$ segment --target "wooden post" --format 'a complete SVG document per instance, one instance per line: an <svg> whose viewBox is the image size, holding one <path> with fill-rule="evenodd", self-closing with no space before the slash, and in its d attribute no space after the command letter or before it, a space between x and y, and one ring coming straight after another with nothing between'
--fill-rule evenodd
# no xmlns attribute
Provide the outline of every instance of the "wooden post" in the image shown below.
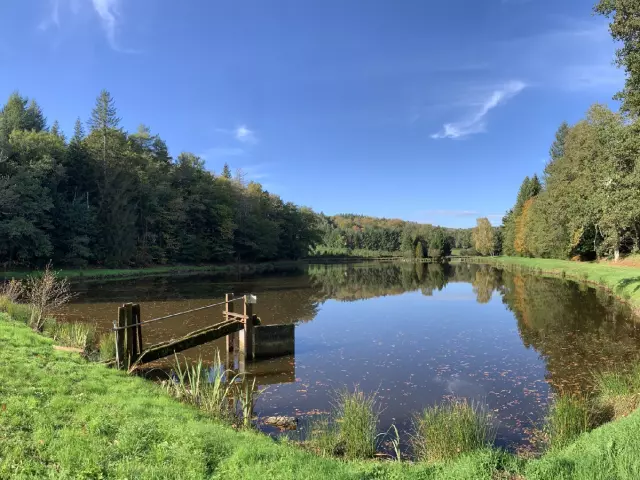
<svg viewBox="0 0 640 480"><path fill-rule="evenodd" d="M138 325L136 328L137 348L137 356L138 358L143 351L142 326L142 325ZM133 304L133 324L140 324L141 320L141 310L139 304Z"/></svg>
<svg viewBox="0 0 640 480"><path fill-rule="evenodd" d="M124 367L124 361L125 357L124 352L124 341L125 331L123 328L126 324L126 313L124 307L118 307L118 315L117 322L114 322L114 326L118 328L115 332L116 354L116 362L119 369Z"/></svg>
<svg viewBox="0 0 640 480"><path fill-rule="evenodd" d="M237 340L238 336L237 333L232 333L226 337L226 342L227 352L233 352L237 347ZM227 302L225 306L225 312L230 313L234 312L234 303L230 301L234 300L234 293L230 293L225 295L225 301ZM225 320L229 320L229 316L225 315Z"/></svg>
<svg viewBox="0 0 640 480"><path fill-rule="evenodd" d="M124 352L125 360L125 368L128 370L135 359L135 348L136 344L135 337L135 328L130 327L133 323L133 303L128 303L123 305L126 313L125 314L126 321L125 326L125 354Z"/></svg>
<svg viewBox="0 0 640 480"><path fill-rule="evenodd" d="M244 328L241 332L240 337L240 348L241 352L247 360L253 360L253 342L254 336L253 325L254 321L253 316L253 304L248 302L248 296L244 295L244 307L245 323Z"/></svg>

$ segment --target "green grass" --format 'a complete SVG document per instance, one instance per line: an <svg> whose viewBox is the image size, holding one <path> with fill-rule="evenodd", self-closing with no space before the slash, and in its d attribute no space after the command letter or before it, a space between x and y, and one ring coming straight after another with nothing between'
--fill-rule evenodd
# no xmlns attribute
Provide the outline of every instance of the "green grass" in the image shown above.
<svg viewBox="0 0 640 480"><path fill-rule="evenodd" d="M582 434L590 430L594 427L594 411L593 407L588 399L582 397L564 396L558 396L550 408L545 429L550 449L562 448L567 446Z"/></svg>
<svg viewBox="0 0 640 480"><path fill-rule="evenodd" d="M640 406L640 364L636 364L630 370L625 372L621 371L603 372L596 374L595 379L596 390L598 391L597 401L601 409L608 411L610 417L614 419L622 418L630 414Z"/></svg>
<svg viewBox="0 0 640 480"><path fill-rule="evenodd" d="M300 261L276 261L251 264L208 265L200 266L193 265L171 266L160 266L143 268L121 269L94 268L80 269L63 269L58 272L60 277L67 277L73 279L103 279L116 278L120 279L150 276L159 276L173 274L193 274L197 273L218 274L236 273L239 269L241 273L264 273L295 268L304 264ZM19 270L15 271L0 271L0 279L24 279L35 272L29 270Z"/></svg>
<svg viewBox="0 0 640 480"><path fill-rule="evenodd" d="M420 414L415 417L415 433L412 440L412 444L415 456L418 460L431 463L451 460L460 456L489 447L495 438L495 429L490 416L481 406L470 403L465 400L453 400L427 408Z"/></svg>
<svg viewBox="0 0 640 480"><path fill-rule="evenodd" d="M81 349L85 351L92 347L95 338L95 330L92 325L76 322L58 322L54 319L49 319L45 325L45 334L53 339L56 344Z"/></svg>
<svg viewBox="0 0 640 480"><path fill-rule="evenodd" d="M106 362L112 360L116 358L115 332L111 332L101 335L98 343L98 347L99 357L100 361Z"/></svg>
<svg viewBox="0 0 640 480"><path fill-rule="evenodd" d="M377 428L379 412L379 407L375 398L375 394L368 395L357 387L352 392L344 390L337 394L336 421L339 426L339 434L344 446L344 454L347 459L372 458L376 452Z"/></svg>
<svg viewBox="0 0 640 480"><path fill-rule="evenodd" d="M286 442L279 443L262 434L250 430L236 431L194 407L177 401L165 393L161 386L87 361L76 354L52 350L52 341L0 313L0 478L96 478L183 479L219 478L228 480L252 478L269 479L470 479L492 479L494 472L514 464L511 457L498 451L482 450L448 465L426 466L400 462L344 461L319 457Z"/></svg>
<svg viewBox="0 0 640 480"><path fill-rule="evenodd" d="M566 277L601 285L610 290L619 297L627 301L636 309L640 309L640 268L625 266L615 266L608 264L601 264L593 262L577 262L565 260L512 257L478 257L478 263L489 263L506 267L523 267L534 270L536 274Z"/></svg>

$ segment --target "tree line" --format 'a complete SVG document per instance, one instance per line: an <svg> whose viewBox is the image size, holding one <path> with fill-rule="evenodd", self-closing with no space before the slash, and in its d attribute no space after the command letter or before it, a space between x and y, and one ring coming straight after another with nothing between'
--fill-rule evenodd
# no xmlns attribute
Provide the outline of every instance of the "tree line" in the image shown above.
<svg viewBox="0 0 640 480"><path fill-rule="evenodd" d="M373 252L382 255L393 255L415 257L421 258L426 256L435 257L450 255L453 248L471 251L473 245L471 229L459 229L439 227L428 224L422 224L395 219L389 219L350 214L343 214L332 216L321 215L320 223L321 241L316 248L316 252L331 254L355 254L365 252Z"/></svg>
<svg viewBox="0 0 640 480"><path fill-rule="evenodd" d="M39 104L17 93L12 93L0 111L0 265L29 267L44 264L51 260L57 265L137 266L172 263L207 263L241 261L245 262L300 258L307 255L310 247L319 241L318 217L310 209L300 207L264 190L259 183L243 181L242 175L233 176L228 166L218 175L206 169L203 159L191 153L183 153L172 159L164 141L142 124L134 134L122 129L114 101L109 92L102 90L86 125L78 118L70 140L65 137L56 120L50 127Z"/></svg>
<svg viewBox="0 0 640 480"><path fill-rule="evenodd" d="M600 104L593 105L582 120L573 125L563 122L559 127L549 153L549 160L541 177L535 176L525 178L519 190L515 205L504 215L502 229L504 254L512 255L553 258L595 259L607 256L616 260L623 254L640 252L640 124L638 120L640 112L640 24L634 20L640 16L640 0L600 0L593 10L610 19L610 31L614 39L623 45L616 52L617 63L626 73L625 87L614 98L621 100L621 109L617 113Z"/></svg>

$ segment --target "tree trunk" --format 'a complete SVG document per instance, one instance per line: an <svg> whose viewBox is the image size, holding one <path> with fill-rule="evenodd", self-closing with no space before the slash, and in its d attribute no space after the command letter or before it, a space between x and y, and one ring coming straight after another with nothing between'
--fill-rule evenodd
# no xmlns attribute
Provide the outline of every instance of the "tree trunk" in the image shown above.
<svg viewBox="0 0 640 480"><path fill-rule="evenodd" d="M616 263L619 259L620 255L619 246L616 246L614 249L614 260Z"/></svg>

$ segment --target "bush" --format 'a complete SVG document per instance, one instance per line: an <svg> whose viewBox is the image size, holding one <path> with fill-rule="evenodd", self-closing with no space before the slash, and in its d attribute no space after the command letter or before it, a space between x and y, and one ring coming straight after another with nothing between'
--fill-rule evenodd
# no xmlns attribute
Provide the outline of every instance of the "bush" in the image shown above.
<svg viewBox="0 0 640 480"><path fill-rule="evenodd" d="M27 298L31 306L31 315L30 324L33 329L39 332L42 332L46 318L50 316L53 311L67 303L73 296L68 279L61 279L56 272L52 270L51 264L47 264L46 268L42 273L35 275L29 277L26 282L26 292Z"/></svg>
<svg viewBox="0 0 640 480"><path fill-rule="evenodd" d="M462 400L453 400L426 409L414 419L415 431L412 440L412 444L415 456L418 460L431 463L451 460L458 456L489 446L495 438L496 431L491 416L482 406Z"/></svg>
<svg viewBox="0 0 640 480"><path fill-rule="evenodd" d="M10 302L15 302L19 301L22 296L24 292L24 286L22 282L15 279L11 279L10 281L6 282L0 286L0 297L4 298Z"/></svg>

